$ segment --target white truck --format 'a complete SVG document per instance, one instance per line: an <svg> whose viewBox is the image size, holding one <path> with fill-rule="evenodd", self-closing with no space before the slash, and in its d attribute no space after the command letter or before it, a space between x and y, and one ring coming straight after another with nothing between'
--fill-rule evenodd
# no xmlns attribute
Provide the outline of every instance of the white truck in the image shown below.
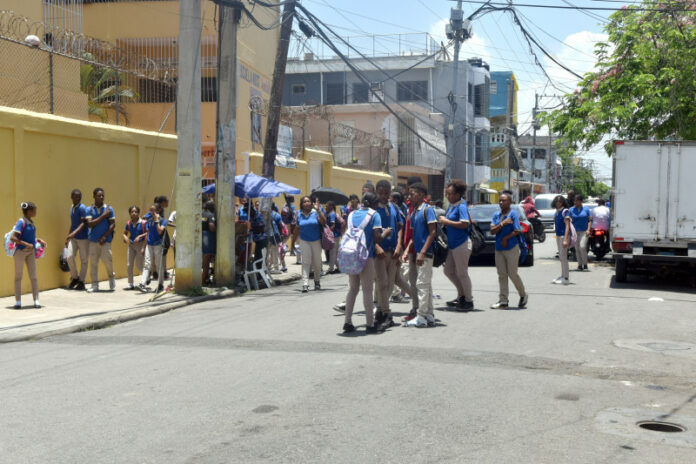
<svg viewBox="0 0 696 464"><path fill-rule="evenodd" d="M654 273L667 269L696 273L696 201L692 197L693 177L696 172L696 142L616 141L613 162L613 185L611 201L612 219L610 236L614 253L616 282L625 282L629 273Z"/></svg>

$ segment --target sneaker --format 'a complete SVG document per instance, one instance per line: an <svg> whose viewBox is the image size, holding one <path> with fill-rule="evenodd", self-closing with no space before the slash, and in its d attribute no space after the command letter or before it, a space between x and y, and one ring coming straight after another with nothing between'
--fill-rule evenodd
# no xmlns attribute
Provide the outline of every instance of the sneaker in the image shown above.
<svg viewBox="0 0 696 464"><path fill-rule="evenodd" d="M377 311L374 316L374 322L377 326L381 324L386 320L387 316L384 312L381 311Z"/></svg>
<svg viewBox="0 0 696 464"><path fill-rule="evenodd" d="M498 302L490 306L491 309L507 309L508 307L508 303L504 302Z"/></svg>
<svg viewBox="0 0 696 464"><path fill-rule="evenodd" d="M136 288L133 283L129 283L124 289L126 291L132 291Z"/></svg>
<svg viewBox="0 0 696 464"><path fill-rule="evenodd" d="M285 273L288 270L287 267L283 267L281 270L281 272Z"/></svg>
<svg viewBox="0 0 696 464"><path fill-rule="evenodd" d="M581 271L579 272L583 271L583 266L579 265L576 269L576 271Z"/></svg>
<svg viewBox="0 0 696 464"><path fill-rule="evenodd" d="M320 290L321 290L321 286L319 281L315 281L314 284L314 289L315 291Z"/></svg>
<svg viewBox="0 0 696 464"><path fill-rule="evenodd" d="M341 313L345 313L346 308L346 304L344 301L343 303L337 304L333 306L333 309L338 312Z"/></svg>
<svg viewBox="0 0 696 464"><path fill-rule="evenodd" d="M462 312L466 311L470 311L474 309L474 305L473 300L469 302L463 299L462 299L457 307L457 310Z"/></svg>
<svg viewBox="0 0 696 464"><path fill-rule="evenodd" d="M412 320L417 317L417 310L418 309L414 308L409 312L409 315L403 317L402 320L404 322L408 322Z"/></svg>
<svg viewBox="0 0 696 464"><path fill-rule="evenodd" d="M86 290L88 291L86 292L90 293L94 293L99 291L99 287L97 286L92 286Z"/></svg>
<svg viewBox="0 0 696 464"><path fill-rule="evenodd" d="M426 320L429 328L430 327L435 327L436 323L436 319L435 319L434 315L430 314L426 317Z"/></svg>
<svg viewBox="0 0 696 464"><path fill-rule="evenodd" d="M404 298L400 294L398 295L392 296L390 300L393 303L402 303L404 302Z"/></svg>
<svg viewBox="0 0 696 464"><path fill-rule="evenodd" d="M348 333L353 332L355 331L355 327L350 323L344 323L343 328L343 333Z"/></svg>
<svg viewBox="0 0 696 464"><path fill-rule="evenodd" d="M146 284L148 287L151 283L152 277L148 277L148 279L146 280Z"/></svg>
<svg viewBox="0 0 696 464"><path fill-rule="evenodd" d="M116 287L116 282L114 278L110 278L112 279L109 279L109 285L110 291L114 291Z"/></svg>
<svg viewBox="0 0 696 464"><path fill-rule="evenodd" d="M589 271L588 266L589 265L584 265L583 268L584 271Z"/></svg>
<svg viewBox="0 0 696 464"><path fill-rule="evenodd" d="M13 307L13 309L17 310L21 310L22 308L21 304L15 304Z"/></svg>
<svg viewBox="0 0 696 464"><path fill-rule="evenodd" d="M419 315L404 323L404 327L414 327L421 328L428 327L429 324L427 319Z"/></svg>
<svg viewBox="0 0 696 464"><path fill-rule="evenodd" d="M150 290L149 289L146 285L141 283L141 284L138 285L137 289L143 293L146 293Z"/></svg>
<svg viewBox="0 0 696 464"><path fill-rule="evenodd" d="M377 326L373 325L374 326L366 326L366 333L369 334L375 334L379 333Z"/></svg>
<svg viewBox="0 0 696 464"><path fill-rule="evenodd" d="M156 293L160 293L164 291L164 286L162 285L158 285L157 290L156 288Z"/></svg>
<svg viewBox="0 0 696 464"><path fill-rule="evenodd" d="M556 284L568 285L570 280L562 277L560 277L558 278L551 283Z"/></svg>
<svg viewBox="0 0 696 464"><path fill-rule="evenodd" d="M307 285L303 285L302 289L302 293L307 293L309 288Z"/></svg>
<svg viewBox="0 0 696 464"><path fill-rule="evenodd" d="M79 281L79 279L72 279L68 286L67 285L67 289L74 289L77 284Z"/></svg>
<svg viewBox="0 0 696 464"><path fill-rule="evenodd" d="M33 307L37 309L39 309L43 307L39 304L34 304Z"/></svg>
<svg viewBox="0 0 696 464"><path fill-rule="evenodd" d="M528 295L527 295L520 297L520 299L518 304L518 308L522 309L525 308L528 302Z"/></svg>
<svg viewBox="0 0 696 464"><path fill-rule="evenodd" d="M460 303L461 297L458 297L453 300L445 302L448 307L457 307Z"/></svg>
<svg viewBox="0 0 696 464"><path fill-rule="evenodd" d="M390 314L391 315L387 315L383 322L377 326L378 330L378 331L383 332L387 329L394 326L395 324L392 315Z"/></svg>
<svg viewBox="0 0 696 464"><path fill-rule="evenodd" d="M85 286L84 282L80 281L78 281L78 282L74 288L74 290L83 291L84 291L86 287Z"/></svg>

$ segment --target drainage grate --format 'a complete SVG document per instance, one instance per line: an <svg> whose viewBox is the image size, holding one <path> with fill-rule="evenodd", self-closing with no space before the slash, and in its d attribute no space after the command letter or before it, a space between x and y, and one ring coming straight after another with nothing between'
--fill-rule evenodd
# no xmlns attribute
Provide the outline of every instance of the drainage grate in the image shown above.
<svg viewBox="0 0 696 464"><path fill-rule="evenodd" d="M657 432L670 433L675 433L682 432L686 431L686 427L677 424L665 422L653 421L642 421L635 424L644 429Z"/></svg>

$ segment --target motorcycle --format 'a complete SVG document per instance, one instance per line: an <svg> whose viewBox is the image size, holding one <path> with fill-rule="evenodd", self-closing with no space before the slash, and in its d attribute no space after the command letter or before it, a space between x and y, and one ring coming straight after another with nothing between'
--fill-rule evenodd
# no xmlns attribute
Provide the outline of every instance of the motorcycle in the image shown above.
<svg viewBox="0 0 696 464"><path fill-rule="evenodd" d="M533 227L534 237L539 243L543 243L546 239L546 235L544 226L539 219L535 216L531 217L528 217L528 221L532 224Z"/></svg>
<svg viewBox="0 0 696 464"><path fill-rule="evenodd" d="M600 229L591 229L590 236L588 242L588 251L592 251L592 252L599 261L610 251L610 246L609 242L608 231Z"/></svg>

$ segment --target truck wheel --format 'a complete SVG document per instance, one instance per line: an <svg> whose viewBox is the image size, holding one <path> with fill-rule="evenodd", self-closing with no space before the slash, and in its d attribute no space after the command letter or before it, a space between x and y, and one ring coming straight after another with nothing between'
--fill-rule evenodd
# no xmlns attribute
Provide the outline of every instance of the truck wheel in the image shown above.
<svg viewBox="0 0 696 464"><path fill-rule="evenodd" d="M627 281L627 264L625 260L617 256L615 266L615 280L619 283L623 283Z"/></svg>

